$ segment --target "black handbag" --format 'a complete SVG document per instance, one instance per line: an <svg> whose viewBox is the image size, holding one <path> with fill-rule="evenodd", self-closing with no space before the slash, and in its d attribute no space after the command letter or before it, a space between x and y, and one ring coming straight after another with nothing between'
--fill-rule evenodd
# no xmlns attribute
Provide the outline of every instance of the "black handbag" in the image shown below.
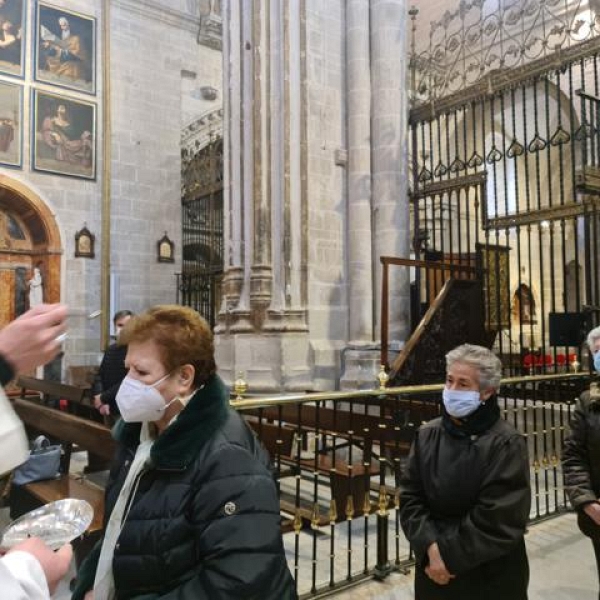
<svg viewBox="0 0 600 600"><path fill-rule="evenodd" d="M47 437L40 435L35 439L28 460L14 470L12 483L15 485L25 485L32 482L56 478L59 473L62 450L61 445L51 445Z"/></svg>

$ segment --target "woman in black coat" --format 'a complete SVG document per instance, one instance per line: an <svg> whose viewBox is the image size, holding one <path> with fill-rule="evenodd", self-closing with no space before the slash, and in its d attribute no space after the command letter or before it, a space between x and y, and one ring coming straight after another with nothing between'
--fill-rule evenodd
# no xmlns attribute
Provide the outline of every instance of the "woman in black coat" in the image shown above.
<svg viewBox="0 0 600 600"><path fill-rule="evenodd" d="M596 381L591 384L590 390L583 393L578 400L571 421L571 431L565 440L562 459L564 483L570 502L577 512L579 526L583 533L591 538L596 558L598 574L600 579L600 485L600 384ZM594 359L594 370L600 373L600 326L588 333L587 343Z"/></svg>
<svg viewBox="0 0 600 600"><path fill-rule="evenodd" d="M180 306L160 306L132 319L120 335L128 348L126 363L129 371L116 397L123 418L114 429L119 445L106 493L106 513L109 517L104 536L80 570L73 600L126 600L291 600L296 599L295 585L287 566L281 535L278 496L266 453L239 415L229 408L228 393L215 372L212 333L204 320L195 311Z"/></svg>
<svg viewBox="0 0 600 600"><path fill-rule="evenodd" d="M448 353L446 386L443 393L442 417L433 420L419 428L410 452L406 475L401 485L400 517L403 530L415 554L415 600L526 600L529 574L524 535L530 508L529 467L525 439L501 417L495 395L500 383L501 365L499 360L488 348L465 344Z"/></svg>

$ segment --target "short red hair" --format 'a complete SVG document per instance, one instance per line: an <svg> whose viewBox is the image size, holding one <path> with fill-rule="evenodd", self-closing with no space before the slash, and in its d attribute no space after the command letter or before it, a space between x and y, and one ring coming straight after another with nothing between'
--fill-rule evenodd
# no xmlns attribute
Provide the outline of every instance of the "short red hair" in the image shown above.
<svg viewBox="0 0 600 600"><path fill-rule="evenodd" d="M145 342L151 340L158 346L162 362L169 373L186 364L191 364L195 370L194 382L195 386L203 385L210 377L216 373L216 364L214 358L214 345L212 332L207 322L194 309L176 305L158 305L139 315L132 317L122 330L119 337L119 343L125 345L135 342Z"/></svg>

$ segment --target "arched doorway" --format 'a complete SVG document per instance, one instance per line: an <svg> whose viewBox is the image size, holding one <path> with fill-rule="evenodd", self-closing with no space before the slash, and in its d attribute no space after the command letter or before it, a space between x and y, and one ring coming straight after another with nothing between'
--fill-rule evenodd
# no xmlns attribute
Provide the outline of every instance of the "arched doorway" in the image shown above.
<svg viewBox="0 0 600 600"><path fill-rule="evenodd" d="M5 175L0 175L0 327L9 322L29 308L29 282L32 278L34 266L38 268L42 282L41 294L44 302L58 302L60 297L61 261L62 248L59 230L54 217L42 199L25 185Z"/></svg>

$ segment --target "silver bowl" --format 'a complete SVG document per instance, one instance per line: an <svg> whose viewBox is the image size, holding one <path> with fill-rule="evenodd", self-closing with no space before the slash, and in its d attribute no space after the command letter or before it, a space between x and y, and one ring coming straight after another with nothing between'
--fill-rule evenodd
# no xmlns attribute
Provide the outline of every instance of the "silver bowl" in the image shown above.
<svg viewBox="0 0 600 600"><path fill-rule="evenodd" d="M83 499L68 498L50 503L27 513L11 523L3 530L0 547L4 549L8 549L32 537L39 537L51 548L55 550L83 534L92 522L93 516L93 507Z"/></svg>

